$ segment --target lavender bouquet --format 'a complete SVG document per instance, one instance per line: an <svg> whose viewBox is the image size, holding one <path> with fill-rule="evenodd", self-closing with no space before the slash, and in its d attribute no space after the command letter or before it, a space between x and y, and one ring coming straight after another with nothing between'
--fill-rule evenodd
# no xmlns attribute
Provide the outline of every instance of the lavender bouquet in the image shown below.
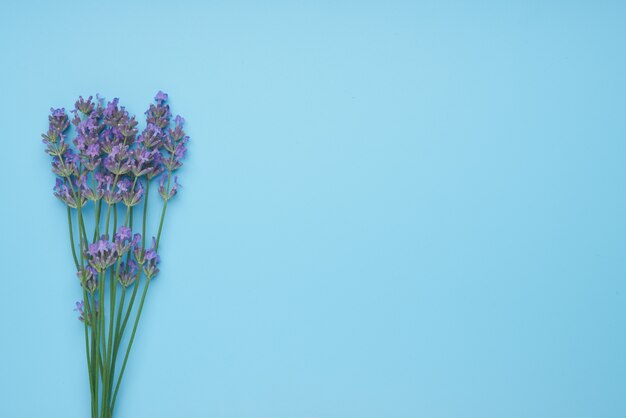
<svg viewBox="0 0 626 418"><path fill-rule="evenodd" d="M167 94L159 91L146 113L146 128L139 134L137 127L138 123L119 102L117 98L105 105L98 96L76 101L71 120L63 108L51 109L48 131L42 135L47 152L52 158L52 170L57 176L53 194L66 206L71 251L82 293L82 300L76 303L76 310L84 327L85 345L91 400L91 417L112 418L116 401L150 283L160 271L158 249L168 202L177 194L179 186L173 173L181 167L188 138L183 129L184 119L177 115L172 122ZM150 187L157 181L162 204L158 229L150 242L146 242L146 225ZM133 211L136 205L143 206L141 217ZM142 288L138 306L133 309L140 288ZM132 326L130 337L124 338L126 331ZM133 228L142 231L133 234ZM70 129L73 137L70 144Z"/></svg>

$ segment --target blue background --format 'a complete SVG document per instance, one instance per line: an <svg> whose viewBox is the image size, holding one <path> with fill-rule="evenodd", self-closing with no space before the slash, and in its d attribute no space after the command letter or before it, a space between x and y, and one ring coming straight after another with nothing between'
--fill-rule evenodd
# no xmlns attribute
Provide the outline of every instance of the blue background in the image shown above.
<svg viewBox="0 0 626 418"><path fill-rule="evenodd" d="M172 109L187 118L191 149L179 179L184 187L168 210L161 249L163 269L150 290L118 405L118 417L312 418L519 417L626 417L626 43L626 7L618 1L587 1L373 2L119 2L14 2L4 5L0 20L0 101L2 201L0 208L0 417L86 417L89 409L82 328L72 309L80 294L72 266L63 207L52 195L53 177L40 140L50 105L71 107L78 94L117 97L139 116L159 88L170 94Z"/></svg>

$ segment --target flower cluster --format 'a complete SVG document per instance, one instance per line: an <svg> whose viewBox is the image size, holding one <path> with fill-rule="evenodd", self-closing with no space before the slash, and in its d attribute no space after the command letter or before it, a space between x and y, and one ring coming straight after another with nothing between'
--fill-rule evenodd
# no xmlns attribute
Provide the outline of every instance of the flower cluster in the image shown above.
<svg viewBox="0 0 626 418"><path fill-rule="evenodd" d="M88 326L92 326L91 316L93 316L89 314L84 311L85 306L85 302L83 301L77 301L75 304L74 312L78 312L79 316L78 318L81 322L85 322ZM96 300L94 307L95 315L93 315L96 319L98 316L98 303Z"/></svg>
<svg viewBox="0 0 626 418"><path fill-rule="evenodd" d="M116 98L104 105L102 98L90 96L85 100L82 96L75 102L71 122L64 108L52 109L49 118L48 130L42 136L48 154L52 156L52 170L58 176L53 191L55 196L72 208L83 207L87 201L98 202L101 198L109 205L121 202L127 206L134 206L141 202L149 181L161 174L159 193L165 201L171 199L178 191L177 177L171 182L172 173L182 166L189 138L184 131L184 119L180 116L172 117L167 94L159 91L155 97L155 101L146 112L146 126L139 134L137 121ZM67 138L71 123L75 131L72 148Z"/></svg>
<svg viewBox="0 0 626 418"><path fill-rule="evenodd" d="M176 173L182 165L189 139L184 130L184 119L180 116L172 117L167 94L159 91L145 113L146 125L142 130L137 121L116 98L107 103L98 96L79 97L69 115L64 108L51 109L47 130L42 136L47 152L52 158L52 170L56 177L53 194L66 205L72 253L84 300L76 302L75 309L84 325L92 409L92 418L112 417L117 394L150 283L158 275L160 258L158 251L167 204L177 194L180 187ZM158 231L150 246L146 246L148 209L151 185L158 190L162 203ZM119 347L126 341L126 350L121 367L115 363L123 355ZM129 339L124 339L124 331L131 326L133 330ZM133 224L141 227L141 233L133 232ZM86 204L93 205L93 212L85 210ZM138 308L132 309L136 299L140 300ZM140 298L136 298L139 288L143 288ZM86 225L94 227L87 233ZM134 210L142 203L142 210ZM126 300L127 291L132 295ZM134 312L134 321L129 320Z"/></svg>
<svg viewBox="0 0 626 418"><path fill-rule="evenodd" d="M125 287L133 283L139 270L137 266L142 266L142 270L148 280L156 276L159 271L157 267L160 259L157 253L156 240L153 236L152 247L144 249L141 243L141 234L137 233L133 235L131 229L122 225L115 234L113 240L109 240L106 235L102 235L97 241L88 245L84 255L89 265L83 269L79 269L77 274L83 286L92 293L96 287L98 274L119 263L119 268L116 269L116 274L120 283ZM131 251L134 259L129 258L126 262L122 261L124 256Z"/></svg>
<svg viewBox="0 0 626 418"><path fill-rule="evenodd" d="M85 256L89 264L95 271L99 273L103 272L113 265L124 255L128 252L131 246L131 235L132 231L127 226L121 226L112 241L109 241L106 235L102 235L100 239L94 243L88 244L88 248L85 252ZM136 244L134 238L132 244ZM136 241L139 241L139 236Z"/></svg>

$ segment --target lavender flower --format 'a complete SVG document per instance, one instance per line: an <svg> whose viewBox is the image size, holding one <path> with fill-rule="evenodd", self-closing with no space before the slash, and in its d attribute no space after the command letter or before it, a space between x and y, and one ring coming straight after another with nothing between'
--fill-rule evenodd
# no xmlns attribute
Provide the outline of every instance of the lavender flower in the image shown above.
<svg viewBox="0 0 626 418"><path fill-rule="evenodd" d="M91 111L90 115L85 119L81 119L77 110L73 122L76 127L76 136L73 141L80 156L85 169L89 171L94 171L100 164L101 159L100 157L102 150L100 140L100 133L103 129L97 112Z"/></svg>
<svg viewBox="0 0 626 418"><path fill-rule="evenodd" d="M52 171L59 176L68 178L73 175L76 175L78 171L78 167L77 164L79 160L77 156L74 153L72 149L66 149L64 152L57 156L54 156L52 162Z"/></svg>
<svg viewBox="0 0 626 418"><path fill-rule="evenodd" d="M89 183L87 174L83 173L80 178L80 188L83 198L94 201L94 202L99 200L103 197L104 191L102 179L103 179L103 175L99 172L94 174L95 186L91 186L87 183Z"/></svg>
<svg viewBox="0 0 626 418"><path fill-rule="evenodd" d="M161 171L161 153L156 149L150 149L142 144L139 144L136 149L132 151L130 161L131 171L135 177L139 177L145 175L150 179L156 175Z"/></svg>
<svg viewBox="0 0 626 418"><path fill-rule="evenodd" d="M116 248L117 256L120 257L130 250L132 244L131 239L132 232L130 228L125 226L120 226L117 232L114 237L114 244Z"/></svg>
<svg viewBox="0 0 626 418"><path fill-rule="evenodd" d="M176 116L175 121L176 128L168 130L164 141L163 148L169 153L168 157L163 158L163 164L168 171L174 171L182 166L182 162L187 150L185 144L188 142L189 138L185 133L183 129L184 120L181 116Z"/></svg>
<svg viewBox="0 0 626 418"><path fill-rule="evenodd" d="M151 248L145 251L144 258L143 272L148 280L149 280L158 274L159 270L157 266L160 261L160 258L156 251L156 241L153 236L153 243Z"/></svg>
<svg viewBox="0 0 626 418"><path fill-rule="evenodd" d="M136 128L138 124L134 116L130 117L131 118L126 117L123 121L123 123L119 125L120 132L124 138L124 143L133 143L134 139L138 132Z"/></svg>
<svg viewBox="0 0 626 418"><path fill-rule="evenodd" d="M132 231L129 227L125 226L120 226L117 231L114 238L119 241L125 241L130 240L132 235Z"/></svg>
<svg viewBox="0 0 626 418"><path fill-rule="evenodd" d="M119 257L118 247L118 243L110 242L104 234L100 239L94 243L88 245L88 248L85 255L88 259L88 263L97 271L100 273L104 271L115 263Z"/></svg>
<svg viewBox="0 0 626 418"><path fill-rule="evenodd" d="M102 111L104 126L105 124L106 137L108 141L108 146L105 152L110 152L109 149L116 145L122 144L129 145L133 141L137 131L136 127L138 123L133 115L131 118L126 110L123 106L118 106L120 100L116 98L114 100L108 103L106 108Z"/></svg>
<svg viewBox="0 0 626 418"><path fill-rule="evenodd" d="M120 142L119 138L115 134L111 129L104 129L100 136L100 145L101 149L104 153L108 153L112 152L113 147L119 144Z"/></svg>
<svg viewBox="0 0 626 418"><path fill-rule="evenodd" d="M79 318L78 316L79 321L84 322L89 326L92 325L90 315L86 314L84 311L84 301L76 301L74 311L79 313ZM99 310L98 303L98 301L95 301L93 307L95 311L95 317L97 318Z"/></svg>
<svg viewBox="0 0 626 418"><path fill-rule="evenodd" d="M163 174L159 183L159 193L162 198L167 201L174 197L177 193L178 189L180 186L177 181L178 176L174 176L174 183L172 187L168 190L170 182L171 175Z"/></svg>
<svg viewBox="0 0 626 418"><path fill-rule="evenodd" d="M59 140L59 136L53 140L48 136L46 134L42 134L43 139L42 142L47 145L45 152L54 157L59 157L63 155L69 148L69 144L65 141L63 136Z"/></svg>
<svg viewBox="0 0 626 418"><path fill-rule="evenodd" d="M49 122L48 127L48 131L42 135L43 143L47 145L46 152L53 156L60 156L65 153L68 147L64 140L64 133L69 126L69 119L65 112L64 108L55 109L51 108L50 110L51 114L48 118Z"/></svg>
<svg viewBox="0 0 626 418"><path fill-rule="evenodd" d="M155 97L156 105L151 104L149 108L146 112L147 120L148 124L152 124L162 129L167 128L169 124L171 116L169 109L169 105L165 104L168 98L167 94L166 94L161 91L159 91Z"/></svg>
<svg viewBox="0 0 626 418"><path fill-rule="evenodd" d="M79 96L79 98L75 103L75 109L85 115L87 115L91 114L95 107L93 102L92 101L93 96L89 96L87 100L85 101L82 96Z"/></svg>
<svg viewBox="0 0 626 418"><path fill-rule="evenodd" d="M72 208L76 209L80 203L81 208L86 201L81 195L75 196L74 192L70 190L66 184L67 180L65 182L61 179L57 177L55 185L53 189L54 195L56 197L62 201L67 205Z"/></svg>
<svg viewBox="0 0 626 418"><path fill-rule="evenodd" d="M77 275L84 289L93 294L96 289L97 285L97 272L92 266L88 266L83 269L79 269L77 272Z"/></svg>
<svg viewBox="0 0 626 418"><path fill-rule="evenodd" d="M168 95L165 93L161 91L159 91L154 98L156 102L160 105L161 105L166 101L168 100Z"/></svg>
<svg viewBox="0 0 626 418"><path fill-rule="evenodd" d="M129 286L136 280L138 269L137 263L133 260L130 260L126 265L123 261L120 265L118 275L118 279L121 285L125 288Z"/></svg>
<svg viewBox="0 0 626 418"><path fill-rule="evenodd" d="M57 137L63 133L69 126L69 119L66 113L64 108L60 108L56 109L52 108L50 110L51 114L48 119L49 119L49 133L56 134Z"/></svg>
<svg viewBox="0 0 626 418"><path fill-rule="evenodd" d="M77 301L75 305L74 311L78 312L79 313L79 317L78 319L82 322L83 322L85 318L84 309L84 301Z"/></svg>
<svg viewBox="0 0 626 418"><path fill-rule="evenodd" d="M130 159L129 146L123 143L112 146L109 155L105 158L104 163L105 168L110 172L118 176L123 175L129 172L132 167Z"/></svg>
<svg viewBox="0 0 626 418"><path fill-rule="evenodd" d="M96 179L98 184L98 188L102 189L103 200L109 205L112 205L119 202L122 198L122 194L121 192L115 183L115 180L113 176L109 175L96 174Z"/></svg>
<svg viewBox="0 0 626 418"><path fill-rule="evenodd" d="M173 148L169 158L163 158L163 164L166 169L171 172L176 170L182 166L182 160L185 155L187 150L184 142L180 142L173 145Z"/></svg>
<svg viewBox="0 0 626 418"><path fill-rule="evenodd" d="M141 201L144 191L141 181L137 181L133 182L128 179L124 178L118 182L118 188L121 194L123 203L128 207L137 205Z"/></svg>
<svg viewBox="0 0 626 418"><path fill-rule="evenodd" d="M183 128L185 120L180 116L172 118L167 94L159 90L146 113L146 124L143 130L138 129L138 121L119 102L117 98L106 103L98 96L78 97L69 117L64 108L52 109L48 117L47 131L41 135L47 153L52 157L52 171L57 175L53 194L67 205L71 244L78 279L86 299L75 303L75 310L85 325L85 336L88 346L91 337L92 347L113 354L109 356L91 356L89 346L87 356L91 384L102 380L104 371L110 370L113 382L118 381L114 394L111 384L92 388L92 401L106 398L109 402L92 405L92 416L113 416L113 407L124 368L115 367L117 344L126 341L123 337L125 325L114 331L121 335L112 342L111 337L94 340L98 335L99 302L103 302L102 309L117 306L115 291L108 293L105 304L104 291L107 279L115 290L119 281L123 292L134 283L133 291L124 324L129 320L128 316L135 312L135 328L139 318L149 282L158 274L160 258L157 252L157 243L160 238L167 201L176 195L180 185L173 173L181 167L187 150L186 145L189 139ZM161 175L158 190L163 199L157 238L153 237L151 248L145 248L145 237L126 226L133 223L133 207L148 195L149 181ZM144 290L138 310L131 309L142 275L145 275ZM121 210L126 212L125 223L109 234L111 222L117 226ZM145 231L148 206L146 202L140 221ZM89 201L93 201L93 212L80 209ZM134 330L127 347L130 351ZM95 227L92 231L87 231L85 225ZM74 129L71 135L68 130L71 123ZM95 361L108 363L99 366ZM78 209L73 217L71 209ZM115 319L111 310L109 319Z"/></svg>
<svg viewBox="0 0 626 418"><path fill-rule="evenodd" d="M173 140L177 142L181 140L186 137L186 135L183 129L183 126L185 122L185 119L179 115L177 115L174 120L175 126L174 130L170 129L168 130L168 134L172 140Z"/></svg>
<svg viewBox="0 0 626 418"><path fill-rule="evenodd" d="M132 242L133 254L135 259L139 265L143 265L145 260L144 259L144 252L145 252L140 243L141 241L141 234L137 233L136 233L133 238Z"/></svg>

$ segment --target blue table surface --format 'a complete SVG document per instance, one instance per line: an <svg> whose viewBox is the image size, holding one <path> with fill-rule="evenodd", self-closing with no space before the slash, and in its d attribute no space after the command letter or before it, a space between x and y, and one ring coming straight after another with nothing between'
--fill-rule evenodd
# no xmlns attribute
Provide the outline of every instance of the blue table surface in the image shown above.
<svg viewBox="0 0 626 418"><path fill-rule="evenodd" d="M161 272L151 286L117 407L117 417L306 418L621 418L626 416L626 36L626 3L615 1L426 1L212 2L131 2L10 2L0 14L0 127L2 194L0 214L0 418L80 418L88 416L89 402L82 327L72 307L81 296L70 255L64 206L51 195L54 179L41 139L50 106L71 108L78 94L116 97L139 118L158 90L169 93L173 112L187 118L189 155L178 176L183 188L168 209L161 247Z"/></svg>

